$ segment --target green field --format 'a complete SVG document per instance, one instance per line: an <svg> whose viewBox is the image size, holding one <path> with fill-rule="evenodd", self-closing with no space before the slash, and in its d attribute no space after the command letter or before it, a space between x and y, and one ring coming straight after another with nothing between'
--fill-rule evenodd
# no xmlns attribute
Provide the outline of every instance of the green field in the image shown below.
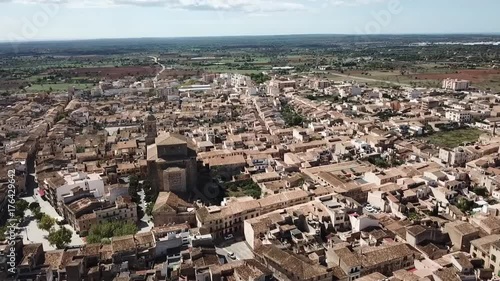
<svg viewBox="0 0 500 281"><path fill-rule="evenodd" d="M428 137L423 138L429 141L430 143L440 147L450 148L454 148L464 144L465 143L473 142L477 141L484 132L480 130L471 128L461 129L450 131L446 131L438 132Z"/></svg>
<svg viewBox="0 0 500 281"><path fill-rule="evenodd" d="M50 91L50 90L55 91L67 91L70 87L74 87L77 89L82 89L82 90L86 89L90 89L95 85L93 84L78 84L64 83L61 83L57 84L42 84L44 85L38 84L34 84L25 90L29 92Z"/></svg>

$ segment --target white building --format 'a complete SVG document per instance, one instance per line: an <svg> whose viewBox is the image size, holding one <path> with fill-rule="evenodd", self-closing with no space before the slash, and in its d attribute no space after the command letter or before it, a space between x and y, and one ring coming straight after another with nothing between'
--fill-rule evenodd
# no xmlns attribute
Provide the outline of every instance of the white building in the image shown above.
<svg viewBox="0 0 500 281"><path fill-rule="evenodd" d="M95 173L89 174L82 172L73 172L60 175L65 179L65 184L64 184L56 189L56 196L58 201L62 201L63 197L68 194L71 194L74 188L80 188L84 191L89 191L97 198L103 197L105 195L104 184L103 180L99 174Z"/></svg>
<svg viewBox="0 0 500 281"><path fill-rule="evenodd" d="M362 90L359 86L355 85L342 85L344 86L340 86L340 88L339 93L341 97L358 96L362 94Z"/></svg>
<svg viewBox="0 0 500 281"><path fill-rule="evenodd" d="M179 224L175 225L156 227L152 229L156 242L155 253L155 257L165 257L168 250L180 247L189 244L189 225L185 224Z"/></svg>
<svg viewBox="0 0 500 281"><path fill-rule="evenodd" d="M356 213L351 213L353 214L348 215L353 233L359 232L369 227L379 227L379 221L375 219L369 217L365 215L360 215Z"/></svg>
<svg viewBox="0 0 500 281"><path fill-rule="evenodd" d="M411 100L420 99L420 98L422 94L419 90L415 89L412 90L407 92L407 99Z"/></svg>
<svg viewBox="0 0 500 281"><path fill-rule="evenodd" d="M449 79L444 79L443 82L442 86L445 90L446 89L457 91L467 90L470 86L470 81L464 80L453 79L447 78Z"/></svg>
<svg viewBox="0 0 500 281"><path fill-rule="evenodd" d="M462 147L457 147L452 150L441 148L439 152L439 159L444 163L448 164L452 166L458 165L462 165L469 161L473 160L473 158L471 154L466 150Z"/></svg>
<svg viewBox="0 0 500 281"><path fill-rule="evenodd" d="M256 87L248 87L247 91L247 95L253 96L258 94L257 89Z"/></svg>
<svg viewBox="0 0 500 281"><path fill-rule="evenodd" d="M469 111L449 110L447 110L445 115L446 119L456 122L461 123L470 123L472 120L472 115Z"/></svg>

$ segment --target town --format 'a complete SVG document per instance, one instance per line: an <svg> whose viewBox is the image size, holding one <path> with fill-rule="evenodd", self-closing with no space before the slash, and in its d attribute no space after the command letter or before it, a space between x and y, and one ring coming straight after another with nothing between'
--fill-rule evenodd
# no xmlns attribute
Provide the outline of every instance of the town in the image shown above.
<svg viewBox="0 0 500 281"><path fill-rule="evenodd" d="M166 68L157 57L153 60L162 67L155 77L104 79L90 90L70 89L40 93L2 96L0 118L1 153L0 158L0 209L5 221L9 218L9 206L14 205L16 227L2 227L0 250L0 280L111 280L115 281L138 280L315 280L367 281L384 280L497 280L500 270L500 139L496 131L500 117L499 94L478 88L471 81L448 78L435 88L394 84L389 87L376 87L362 81L366 78L338 73L336 79L327 76L328 67L320 67L308 73L298 72L292 67L277 67L256 75L208 72L193 73ZM8 195L9 184L14 184L18 197L12 205ZM15 251L15 274L9 265L11 248ZM15 177L9 181L9 171L15 171Z"/></svg>
<svg viewBox="0 0 500 281"><path fill-rule="evenodd" d="M237 37L174 39L137 39L24 43L14 51L0 43L0 281L323 281L451 281L500 280L500 95L499 44L500 36L458 35L411 36L381 35L368 38L310 35L302 36Z"/></svg>

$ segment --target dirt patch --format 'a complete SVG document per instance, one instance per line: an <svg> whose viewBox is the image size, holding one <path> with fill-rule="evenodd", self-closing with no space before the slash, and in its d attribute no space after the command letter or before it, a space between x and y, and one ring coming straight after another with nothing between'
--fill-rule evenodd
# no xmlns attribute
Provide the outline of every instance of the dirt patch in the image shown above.
<svg viewBox="0 0 500 281"><path fill-rule="evenodd" d="M500 78L500 70L494 69L490 69L486 70L460 70L453 73L437 73L415 74L410 75L418 79L425 80L443 80L447 78L456 79L461 79L468 80L474 83L483 82L491 80L496 78Z"/></svg>
<svg viewBox="0 0 500 281"><path fill-rule="evenodd" d="M141 76L153 77L160 71L160 67L142 66L133 66L129 67L108 67L86 68L80 68L64 70L56 70L52 73L63 73L72 77L84 77L116 79L125 78L123 77L132 76L136 77Z"/></svg>
<svg viewBox="0 0 500 281"><path fill-rule="evenodd" d="M0 90L18 90L21 86L24 87L28 85L28 82L21 80L1 80L0 78Z"/></svg>
<svg viewBox="0 0 500 281"><path fill-rule="evenodd" d="M193 76L197 76L201 75L202 71L198 70L186 70L170 69L166 69L159 77L159 79L179 78L188 78Z"/></svg>

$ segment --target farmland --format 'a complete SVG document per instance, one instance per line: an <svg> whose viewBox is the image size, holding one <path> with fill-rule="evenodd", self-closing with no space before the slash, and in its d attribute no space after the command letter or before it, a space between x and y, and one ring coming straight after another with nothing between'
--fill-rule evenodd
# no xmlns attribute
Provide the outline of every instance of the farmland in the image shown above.
<svg viewBox="0 0 500 281"><path fill-rule="evenodd" d="M86 89L102 80L115 80L130 76L142 78L155 76L159 69L149 56L157 56L167 68L159 78L164 79L174 78L187 79L202 72L256 74L270 71L276 67L290 66L297 75L301 75L320 72L320 66L326 66L330 69L317 75L337 81L350 81L366 83L370 86L392 87L398 85L421 87L440 87L442 78L468 79L480 90L500 91L500 72L497 68L500 61L500 48L493 46L474 45L468 46L431 44L435 42L458 41L500 41L500 36L492 35L427 35L423 36L401 35L383 35L362 37L351 35L287 35L277 36L193 38L119 39L62 42L22 43L15 53L9 44L0 44L0 91L11 93L26 91L49 90L53 83L52 89L62 89L71 84ZM430 43L424 46L417 44L423 41ZM343 77L334 74L342 74L348 77Z"/></svg>

